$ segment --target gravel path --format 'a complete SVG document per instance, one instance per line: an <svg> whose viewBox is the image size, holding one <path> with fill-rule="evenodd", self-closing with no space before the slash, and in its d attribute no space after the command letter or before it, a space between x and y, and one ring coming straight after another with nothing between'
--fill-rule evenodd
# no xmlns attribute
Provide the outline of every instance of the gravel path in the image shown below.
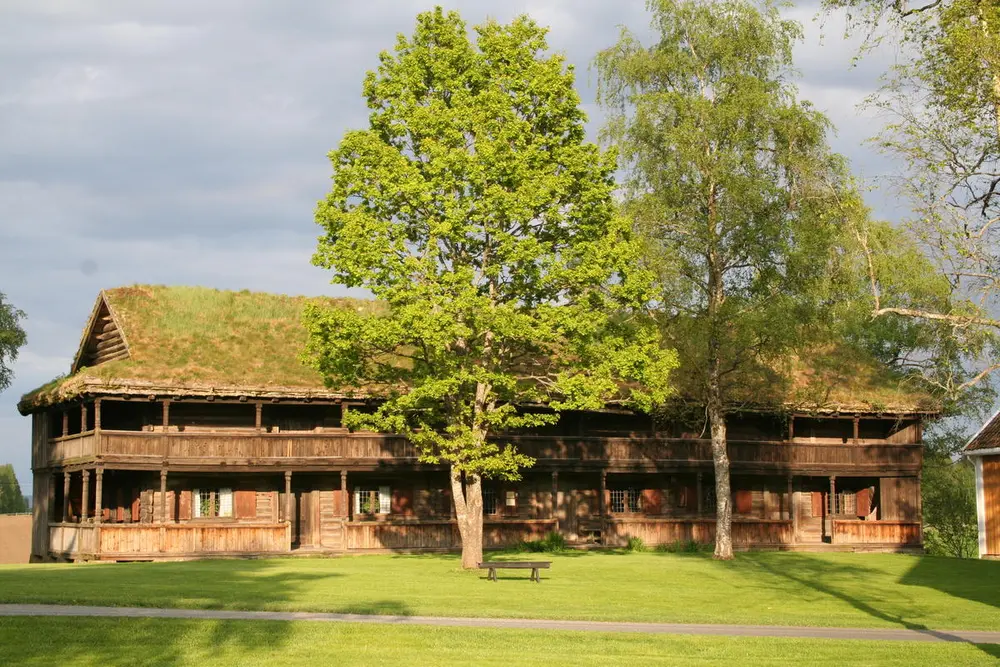
<svg viewBox="0 0 1000 667"><path fill-rule="evenodd" d="M1000 644L1000 631L987 631L903 629L843 628L707 624L647 623L495 618L462 618L419 616L398 616L303 612L241 611L26 604L0 604L0 616L51 616L200 619L215 620L260 620L368 623L394 625L421 625L478 628L508 628L515 629L703 635L749 637L771 637L890 641L961 642L980 644Z"/></svg>

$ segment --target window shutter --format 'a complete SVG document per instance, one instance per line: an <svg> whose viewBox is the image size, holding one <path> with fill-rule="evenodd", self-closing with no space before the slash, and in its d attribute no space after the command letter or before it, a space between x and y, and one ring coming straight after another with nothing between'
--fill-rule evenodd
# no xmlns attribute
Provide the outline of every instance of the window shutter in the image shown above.
<svg viewBox="0 0 1000 667"><path fill-rule="evenodd" d="M196 488L192 490L193 498L193 514L195 518L201 518L202 514L200 490Z"/></svg>
<svg viewBox="0 0 1000 667"><path fill-rule="evenodd" d="M229 488L223 488L219 490L219 517L233 517L233 501L232 490Z"/></svg>
<svg viewBox="0 0 1000 667"><path fill-rule="evenodd" d="M856 497L856 512L858 516L867 516L871 511L871 492L868 487L857 492Z"/></svg>
<svg viewBox="0 0 1000 667"><path fill-rule="evenodd" d="M390 514L391 498L391 491L389 486L379 486L379 514Z"/></svg>
<svg viewBox="0 0 1000 667"><path fill-rule="evenodd" d="M812 513L813 517L819 517L823 516L823 492L814 491L812 494Z"/></svg>
<svg viewBox="0 0 1000 667"><path fill-rule="evenodd" d="M354 493L354 515L360 515L361 511L360 494L360 489L355 488Z"/></svg>
<svg viewBox="0 0 1000 667"><path fill-rule="evenodd" d="M192 498L192 492L188 490L183 490L180 492L179 509L179 520L188 520L192 518L192 507L193 503Z"/></svg>
<svg viewBox="0 0 1000 667"><path fill-rule="evenodd" d="M234 492L235 518L256 518L256 502L257 492L254 490L237 490Z"/></svg>
<svg viewBox="0 0 1000 667"><path fill-rule="evenodd" d="M742 514L748 514L752 512L752 492L749 490L738 490L735 494L735 508L737 513Z"/></svg>
<svg viewBox="0 0 1000 667"><path fill-rule="evenodd" d="M653 515L660 514L662 510L662 492L658 489L646 489L642 491L641 509L644 513Z"/></svg>

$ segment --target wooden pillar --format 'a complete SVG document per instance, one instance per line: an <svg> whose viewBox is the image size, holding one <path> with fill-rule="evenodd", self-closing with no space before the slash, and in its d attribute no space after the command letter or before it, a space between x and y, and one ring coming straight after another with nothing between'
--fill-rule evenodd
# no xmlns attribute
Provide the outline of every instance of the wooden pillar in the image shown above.
<svg viewBox="0 0 1000 667"><path fill-rule="evenodd" d="M255 429L259 434L262 430L262 402L255 402Z"/></svg>
<svg viewBox="0 0 1000 667"><path fill-rule="evenodd" d="M62 437L68 436L69 432L69 420L68 411L64 410L62 413Z"/></svg>
<svg viewBox="0 0 1000 667"><path fill-rule="evenodd" d="M95 399L94 406L94 428L95 432L99 431L101 427L101 407L102 399Z"/></svg>
<svg viewBox="0 0 1000 667"><path fill-rule="evenodd" d="M922 470L918 470L917 475L916 509L918 526L919 540L921 545L923 545L923 528L922 505Z"/></svg>
<svg viewBox="0 0 1000 667"><path fill-rule="evenodd" d="M794 415L789 416L788 429L788 439L789 441L793 440L794 436Z"/></svg>
<svg viewBox="0 0 1000 667"><path fill-rule="evenodd" d="M85 523L88 517L89 493L89 471L85 469L81 471L82 478L81 497L81 510L80 523Z"/></svg>
<svg viewBox="0 0 1000 667"><path fill-rule="evenodd" d="M833 518L836 508L836 489L835 476L830 476L829 479L829 503L828 501L830 520L829 518L830 542L832 545L834 541Z"/></svg>
<svg viewBox="0 0 1000 667"><path fill-rule="evenodd" d="M700 517L703 513L703 472L698 472L696 476L696 492L697 496L696 501L697 513Z"/></svg>
<svg viewBox="0 0 1000 667"><path fill-rule="evenodd" d="M606 517L606 492L607 488L606 481L607 471L602 469L600 473L599 508L601 535L602 544L608 544L607 526Z"/></svg>
<svg viewBox="0 0 1000 667"><path fill-rule="evenodd" d="M551 476L550 518L555 520L557 511L558 489L558 471L552 471Z"/></svg>
<svg viewBox="0 0 1000 667"><path fill-rule="evenodd" d="M348 490L348 472L346 469L342 469L340 473L340 488L343 511L343 516L348 517L350 516L350 506Z"/></svg>
<svg viewBox="0 0 1000 667"><path fill-rule="evenodd" d="M80 421L81 425L81 433L88 431L87 408L86 403L81 403L80 407L81 413Z"/></svg>
<svg viewBox="0 0 1000 667"><path fill-rule="evenodd" d="M860 432L859 423L859 417L855 416L853 419L853 441L855 445L859 444L859 430Z"/></svg>
<svg viewBox="0 0 1000 667"><path fill-rule="evenodd" d="M787 487L789 499L788 502L790 518L792 522L792 541L797 543L798 537L798 518L796 508L794 489L793 478L790 474L787 479Z"/></svg>
<svg viewBox="0 0 1000 667"><path fill-rule="evenodd" d="M62 521L65 523L69 521L70 509L70 471L64 471L63 489L64 491Z"/></svg>
<svg viewBox="0 0 1000 667"><path fill-rule="evenodd" d="M292 500L291 489L292 471L285 471L284 475L285 487L285 501L284 506L285 521L291 523L292 511Z"/></svg>
<svg viewBox="0 0 1000 667"><path fill-rule="evenodd" d="M170 400L164 400L162 407L162 428L163 432L167 432L168 428L169 420L169 416Z"/></svg>
<svg viewBox="0 0 1000 667"><path fill-rule="evenodd" d="M161 501L160 506L160 523L164 525L167 521L167 474L168 474L166 469L162 469L160 473L160 497Z"/></svg>
<svg viewBox="0 0 1000 667"><path fill-rule="evenodd" d="M102 523L103 517L103 468L99 467L95 469L95 522L99 524Z"/></svg>

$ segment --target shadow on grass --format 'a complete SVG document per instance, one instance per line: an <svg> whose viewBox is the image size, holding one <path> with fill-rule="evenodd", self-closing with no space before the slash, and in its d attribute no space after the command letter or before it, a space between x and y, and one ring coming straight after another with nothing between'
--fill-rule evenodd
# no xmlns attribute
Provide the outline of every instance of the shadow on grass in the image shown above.
<svg viewBox="0 0 1000 667"><path fill-rule="evenodd" d="M899 581L903 584L934 589L952 596L1000 608L1000 562L993 561L927 556L919 559Z"/></svg>
<svg viewBox="0 0 1000 667"><path fill-rule="evenodd" d="M769 555L761 554L751 560L756 566L778 580L785 580L842 601L873 618L943 640L963 642L961 638L945 630L934 630L924 624L911 621L901 614L888 611L873 604L868 599L849 593L829 582L838 579L852 579L862 581L871 578L873 572L865 567L835 563L803 554L785 553L774 555L774 563ZM926 585L933 582L933 588L939 588L940 582L955 581L955 574L936 566L925 567L923 562L942 560L931 557L918 557L916 563L899 582L905 584L914 583L914 578L922 582L915 585ZM991 656L996 656L1000 650L1000 645L976 645L979 649ZM914 570L925 570L915 577L911 577ZM872 595L871 599L878 599L878 595ZM995 596L991 604L997 604Z"/></svg>

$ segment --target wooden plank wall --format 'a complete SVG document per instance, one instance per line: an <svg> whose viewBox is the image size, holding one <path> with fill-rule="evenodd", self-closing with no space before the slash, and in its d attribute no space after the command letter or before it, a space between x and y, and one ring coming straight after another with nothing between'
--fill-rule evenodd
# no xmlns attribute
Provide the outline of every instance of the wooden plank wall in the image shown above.
<svg viewBox="0 0 1000 667"><path fill-rule="evenodd" d="M890 521L841 520L836 518L833 522L833 539L835 544L872 544L919 545L921 537L920 530L920 524L915 522Z"/></svg>
<svg viewBox="0 0 1000 667"><path fill-rule="evenodd" d="M49 552L49 532L48 528L50 507L50 486L52 482L52 476L47 473L35 473L33 476L32 533L31 554L34 559L45 558Z"/></svg>
<svg viewBox="0 0 1000 667"><path fill-rule="evenodd" d="M608 525L608 536L606 543L615 546L623 546L627 544L629 537L639 537L647 545L672 544L692 541L702 544L708 544L715 541L715 519L611 519ZM743 521L733 520L732 525L732 539L735 546L792 544L793 540L791 521Z"/></svg>
<svg viewBox="0 0 1000 667"><path fill-rule="evenodd" d="M982 465L984 500L984 509L986 521L986 555L1000 555L1000 457L984 457Z"/></svg>
<svg viewBox="0 0 1000 667"><path fill-rule="evenodd" d="M885 477L880 479L880 494L881 514L879 518L883 520L894 521L914 522L919 521L919 496L920 490L918 478L913 477Z"/></svg>

